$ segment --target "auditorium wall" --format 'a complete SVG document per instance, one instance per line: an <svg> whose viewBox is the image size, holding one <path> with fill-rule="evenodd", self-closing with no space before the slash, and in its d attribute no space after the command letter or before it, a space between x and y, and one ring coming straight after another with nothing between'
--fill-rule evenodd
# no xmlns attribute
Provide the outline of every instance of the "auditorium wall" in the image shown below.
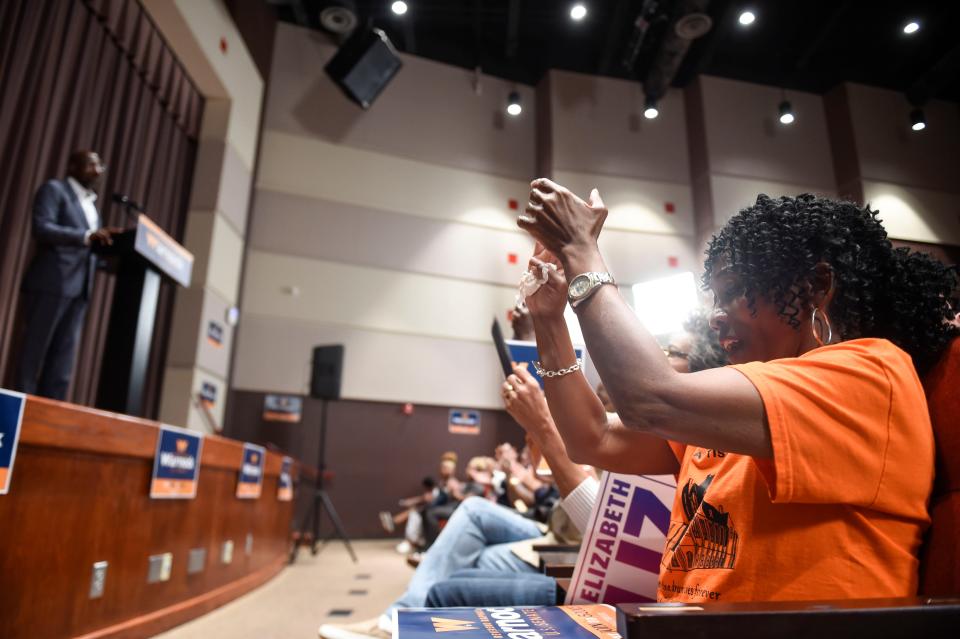
<svg viewBox="0 0 960 639"><path fill-rule="evenodd" d="M303 393L307 387L312 346L338 342L346 345L342 392L348 399L498 408L498 365L489 342L489 322L512 306L516 282L533 243L515 227L510 201L525 202L528 182L534 175L533 89L519 87L526 109L517 119L502 113L512 84L483 76L480 96L474 90L472 72L404 55L404 67L367 112L347 100L321 70L335 50L320 34L282 23L277 32L263 130L259 172L255 190L233 384L237 389Z"/></svg>
<svg viewBox="0 0 960 639"><path fill-rule="evenodd" d="M238 304L240 282L252 180L258 146L260 115L264 84L236 26L223 3L218 0L142 0L144 5L206 98L184 244L196 256L191 287L178 291L164 378L160 420L207 432L214 430L198 409L196 398L204 390L212 395L211 412L217 425L223 425L234 332L227 320L227 310Z"/></svg>

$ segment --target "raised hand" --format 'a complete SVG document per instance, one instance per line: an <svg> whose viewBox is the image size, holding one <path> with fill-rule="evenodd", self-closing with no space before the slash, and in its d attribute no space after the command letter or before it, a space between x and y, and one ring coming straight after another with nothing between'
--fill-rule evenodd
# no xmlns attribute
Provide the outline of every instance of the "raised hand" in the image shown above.
<svg viewBox="0 0 960 639"><path fill-rule="evenodd" d="M544 178L539 178L531 182L530 198L523 214L518 219L518 226L528 232L555 255L563 259L565 251L572 249L595 249L597 240L608 213L596 188L591 191L589 201L585 201L564 187Z"/></svg>
<svg viewBox="0 0 960 639"><path fill-rule="evenodd" d="M536 441L539 437L542 430L554 428L544 394L535 378L527 370L526 362L520 365L514 364L514 371L503 384L502 393L506 410Z"/></svg>
<svg viewBox="0 0 960 639"><path fill-rule="evenodd" d="M567 282L562 265L552 252L544 248L542 244L538 242L535 247L534 254L529 261L528 268L539 279L545 271L548 280L535 291L524 299L533 319L562 316L567 303ZM547 264L553 265L555 269L543 268Z"/></svg>

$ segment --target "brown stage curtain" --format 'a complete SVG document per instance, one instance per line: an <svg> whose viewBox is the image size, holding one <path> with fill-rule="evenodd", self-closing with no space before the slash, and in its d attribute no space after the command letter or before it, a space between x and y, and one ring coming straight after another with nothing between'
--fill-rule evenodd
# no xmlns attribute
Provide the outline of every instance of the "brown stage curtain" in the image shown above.
<svg viewBox="0 0 960 639"><path fill-rule="evenodd" d="M0 4L0 140L4 163L0 176L0 369L5 387L11 386L18 357L19 285L33 251L30 230L31 203L36 188L48 178L64 178L69 151L80 147L98 151L109 169L100 187L98 205L104 225L127 226L122 208L110 202L110 193L121 192L144 205L152 219L175 238L182 241L203 103L203 99L137 0L3 0ZM109 311L113 301L113 277L100 273L91 299L70 395L71 402L94 405ZM148 382L146 415L156 416L174 291L166 284L161 295Z"/></svg>

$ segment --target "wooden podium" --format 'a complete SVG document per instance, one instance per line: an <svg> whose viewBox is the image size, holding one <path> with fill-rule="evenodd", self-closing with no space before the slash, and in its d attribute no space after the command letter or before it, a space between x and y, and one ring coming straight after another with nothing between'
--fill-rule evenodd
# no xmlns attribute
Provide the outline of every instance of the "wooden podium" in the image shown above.
<svg viewBox="0 0 960 639"><path fill-rule="evenodd" d="M143 213L138 216L136 227L114 237L114 244L99 251L101 255L115 257L116 261L116 281L99 381L96 407L135 416L144 416L144 388L152 343L161 283L167 281L186 287L190 285L194 256L174 240Z"/></svg>

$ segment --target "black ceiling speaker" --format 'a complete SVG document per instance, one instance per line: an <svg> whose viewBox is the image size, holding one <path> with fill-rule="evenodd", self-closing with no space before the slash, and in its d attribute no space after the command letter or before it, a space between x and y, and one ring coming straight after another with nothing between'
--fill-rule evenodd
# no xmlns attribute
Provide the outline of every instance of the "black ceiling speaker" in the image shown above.
<svg viewBox="0 0 960 639"><path fill-rule="evenodd" d="M401 67L402 63L395 49L384 32L378 29L358 28L348 40L341 46L336 54L325 67L326 72L348 97L366 110L372 103Z"/></svg>

